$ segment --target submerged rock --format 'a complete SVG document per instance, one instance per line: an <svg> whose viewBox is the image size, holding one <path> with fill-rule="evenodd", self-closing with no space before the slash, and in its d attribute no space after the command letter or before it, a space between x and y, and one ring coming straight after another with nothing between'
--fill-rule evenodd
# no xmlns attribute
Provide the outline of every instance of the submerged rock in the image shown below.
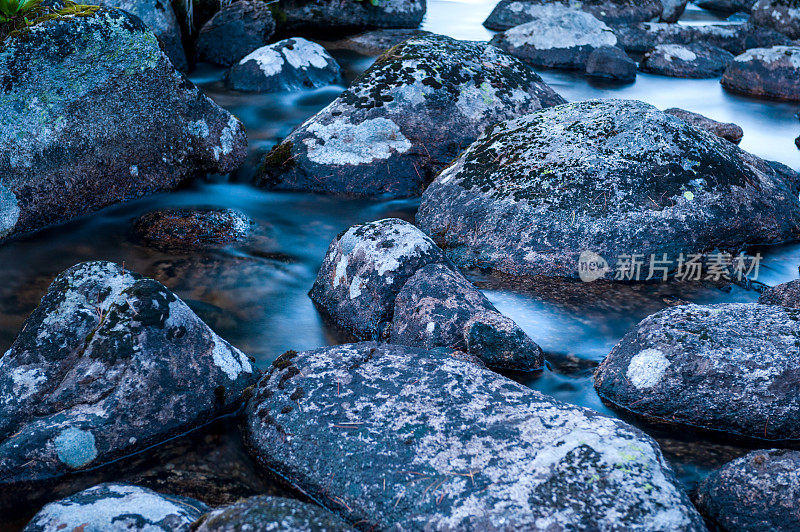
<svg viewBox="0 0 800 532"><path fill-rule="evenodd" d="M275 24L269 6L261 0L239 0L224 6L200 29L197 41L197 52L199 60L225 66L232 65L253 51L267 45L275 30Z"/></svg>
<svg viewBox="0 0 800 532"><path fill-rule="evenodd" d="M435 174L491 124L564 101L535 72L515 58L486 43L459 41L438 34L410 39L388 51L331 104L301 125L264 158L258 182L261 186L360 196L406 197L418 195Z"/></svg>
<svg viewBox="0 0 800 532"><path fill-rule="evenodd" d="M658 20L662 22L672 23L677 22L684 13L688 0L661 0L663 8L662 13Z"/></svg>
<svg viewBox="0 0 800 532"><path fill-rule="evenodd" d="M345 532L353 530L349 525L328 511L318 506L287 498L263 496L256 496L210 512L201 517L193 527L195 532L237 532L241 531L256 532L284 531L303 532Z"/></svg>
<svg viewBox="0 0 800 532"><path fill-rule="evenodd" d="M232 89L250 92L276 92L315 88L335 83L341 80L341 68L322 46L302 38L290 38L258 49L243 58L228 71L225 82Z"/></svg>
<svg viewBox="0 0 800 532"><path fill-rule="evenodd" d="M640 65L642 71L666 76L686 78L712 78L721 76L727 66L734 58L733 54L717 47L704 44L690 44L686 45L659 45L645 55Z"/></svg>
<svg viewBox="0 0 800 532"><path fill-rule="evenodd" d="M678 261L678 256L718 249L737 249L745 243L777 243L796 237L800 224L800 204L790 184L766 162L725 141L641 102L622 100L597 100L557 106L494 126L436 178L423 195L416 222L460 267L479 267L514 276L538 275L577 278L579 258L590 254L606 260L605 278L615 278L633 253Z"/></svg>
<svg viewBox="0 0 800 532"><path fill-rule="evenodd" d="M532 65L545 67L583 70L588 57L592 51L600 47L616 45L617 40L612 30L602 22L590 14L576 9L570 9L557 4L529 6L527 10L530 17L530 21L498 34L491 40L492 44Z"/></svg>
<svg viewBox="0 0 800 532"><path fill-rule="evenodd" d="M167 209L149 212L143 215L134 222L133 231L135 239L146 245L163 250L199 250L220 247L244 240L248 235L251 221L241 212L231 209L188 209Z"/></svg>
<svg viewBox="0 0 800 532"><path fill-rule="evenodd" d="M541 0L500 0L483 24L487 29L502 31L531 21L542 5L558 5L580 9L589 13L604 22L614 25L623 25L651 20L660 16L663 8L660 0L587 0L575 2L565 0L561 1Z"/></svg>
<svg viewBox="0 0 800 532"><path fill-rule="evenodd" d="M743 131L741 127L733 123L718 122L703 115L678 108L671 108L663 111L680 119L689 124L709 132L736 144L740 142L743 136Z"/></svg>
<svg viewBox="0 0 800 532"><path fill-rule="evenodd" d="M703 429L750 438L775 441L800 439L800 397L796 392L800 379L800 370L796 362L800 353L800 310L768 305L739 303L704 306L688 305L666 309L644 319L617 344L595 373L595 388L603 399L632 414L664 423Z"/></svg>
<svg viewBox="0 0 800 532"><path fill-rule="evenodd" d="M98 485L75 494L62 500L48 504L39 512L25 528L23 532L87 531L129 531L154 532L158 531L171 532L179 531L188 532L192 523L209 509L206 505L197 500L171 495L162 495L148 489L128 484L108 483Z"/></svg>
<svg viewBox="0 0 800 532"><path fill-rule="evenodd" d="M623 50L615 46L603 46L593 50L589 55L585 64L585 71L586 75L594 78L612 80L627 82L633 82L636 78L638 68L636 62L631 59Z"/></svg>
<svg viewBox="0 0 800 532"><path fill-rule="evenodd" d="M366 29L389 28L415 28L420 25L426 12L426 0L381 0L377 2L359 1L332 2L328 0L280 0L273 10L279 21L279 31L285 34L294 34L305 32L320 36L345 32L356 32Z"/></svg>
<svg viewBox="0 0 800 532"><path fill-rule="evenodd" d="M359 522L363 528L414 530L621 529L655 530L660 529L703 530L703 523L674 477L655 442L638 429L590 410L565 404L443 350L422 350L385 344L367 343L330 347L302 353L290 352L278 358L259 384L246 409L246 437L258 461L351 522Z"/></svg>
<svg viewBox="0 0 800 532"><path fill-rule="evenodd" d="M771 449L754 451L727 464L711 474L699 485L695 499L696 506L710 521L722 530L757 531L769 530L778 531L800 530L800 514L796 503L800 498L800 451Z"/></svg>
<svg viewBox="0 0 800 532"><path fill-rule="evenodd" d="M800 308L800 279L777 285L769 288L761 294L758 300L759 304L774 305L795 308Z"/></svg>
<svg viewBox="0 0 800 532"><path fill-rule="evenodd" d="M751 23L773 29L787 36L792 39L800 39L800 1L796 0L759 0L753 7L750 19Z"/></svg>
<svg viewBox="0 0 800 532"><path fill-rule="evenodd" d="M366 32L336 40L322 43L327 50L349 50L363 55L372 56L377 56L406 40L412 38L433 35L429 32L417 29L380 29Z"/></svg>
<svg viewBox="0 0 800 532"><path fill-rule="evenodd" d="M57 276L38 308L30 315L10 350L0 358L0 483L9 484L39 480L76 470L97 466L156 444L199 425L232 409L240 400L243 392L256 378L248 358L211 331L183 302L157 281L145 279L109 262L93 262L76 265Z"/></svg>
<svg viewBox="0 0 800 532"><path fill-rule="evenodd" d="M7 73L0 94L0 240L82 215L114 203L175 187L187 179L206 172L231 172L246 156L246 138L242 124L174 70L154 36L139 20L119 10L100 8L87 16L63 16L34 25L21 36L7 38L0 54L0 71Z"/></svg>
<svg viewBox="0 0 800 532"><path fill-rule="evenodd" d="M431 264L420 269L408 280L395 301L390 342L405 345L424 348L447 347L456 349L478 358L491 367L510 370L527 371L542 369L544 361L541 348L528 337L511 319L501 314L481 292L459 273L446 264Z"/></svg>
<svg viewBox="0 0 800 532"><path fill-rule="evenodd" d="M722 78L722 84L726 89L751 96L790 101L800 101L800 46L776 46L771 48L758 48L749 50L743 54L738 56L729 64Z"/></svg>

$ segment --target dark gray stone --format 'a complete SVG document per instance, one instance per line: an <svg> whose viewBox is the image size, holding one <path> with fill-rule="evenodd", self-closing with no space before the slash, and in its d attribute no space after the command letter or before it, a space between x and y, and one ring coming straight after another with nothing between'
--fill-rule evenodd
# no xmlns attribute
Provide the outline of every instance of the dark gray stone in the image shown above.
<svg viewBox="0 0 800 532"><path fill-rule="evenodd" d="M97 466L164 441L229 411L239 403L243 392L257 378L248 358L215 334L186 305L160 283L145 279L109 262L92 262L76 265L58 276L37 308L26 321L10 350L0 358L0 482L6 485L39 480L81 469Z"/></svg>
<svg viewBox="0 0 800 532"><path fill-rule="evenodd" d="M780 284L769 288L761 294L758 300L759 304L774 305L795 308L800 308L800 280L794 280L789 282Z"/></svg>
<svg viewBox="0 0 800 532"><path fill-rule="evenodd" d="M99 9L89 16L62 17L37 24L18 37L8 37L0 54L0 72L5 72L0 98L0 240L61 222L118 202L175 187L189 178L208 172L230 172L246 157L246 136L241 122L218 106L173 68L152 34L141 21L119 10Z"/></svg>
<svg viewBox="0 0 800 532"><path fill-rule="evenodd" d="M733 54L722 49L711 45L695 43L686 45L659 45L645 55L640 65L642 71L660 75L685 78L712 78L721 76L727 66L734 58Z"/></svg>
<svg viewBox="0 0 800 532"><path fill-rule="evenodd" d="M271 532L275 531L310 532L346 532L354 530L346 523L328 511L315 505L301 502L297 500L279 497L257 496L212 511L204 515L193 527L194 532Z"/></svg>
<svg viewBox="0 0 800 532"><path fill-rule="evenodd" d="M736 144L740 142L743 136L743 131L741 127L736 124L719 122L700 114L677 108L672 108L664 110L664 112L680 119L689 124L709 132Z"/></svg>
<svg viewBox="0 0 800 532"><path fill-rule="evenodd" d="M267 44L275 31L275 24L269 6L263 0L238 0L221 8L200 30L197 40L197 52L199 60L225 66L233 65L247 55Z"/></svg>
<svg viewBox="0 0 800 532"><path fill-rule="evenodd" d="M418 195L435 174L491 124L564 101L526 65L487 43L459 41L435 34L408 40L383 55L331 104L301 125L264 157L257 181L261 186L359 196L405 197Z"/></svg>
<svg viewBox="0 0 800 532"><path fill-rule="evenodd" d="M800 1L796 0L759 0L753 7L751 14L750 20L753 24L770 28L788 36L790 39L800 39Z"/></svg>
<svg viewBox="0 0 800 532"><path fill-rule="evenodd" d="M515 276L537 275L576 278L581 253L596 253L608 261L607 279L613 277L622 257L633 254L664 256L676 262L679 254L701 253L715 248L736 250L746 243L776 243L795 238L800 227L800 202L788 182L766 162L709 133L692 126L645 103L629 100L597 100L557 106L494 126L436 178L423 195L416 222L462 268L480 267Z"/></svg>
<svg viewBox="0 0 800 532"><path fill-rule="evenodd" d="M685 10L688 0L660 0L663 6L663 10L659 20L661 22L673 23L678 21L683 14Z"/></svg>
<svg viewBox="0 0 800 532"><path fill-rule="evenodd" d="M347 32L355 33L367 29L392 28L415 28L420 25L426 12L426 0L380 0L374 3L368 0L336 2L328 0L279 0L278 4L273 8L280 23L279 30L285 34L312 33L317 36Z"/></svg>
<svg viewBox="0 0 800 532"><path fill-rule="evenodd" d="M800 530L800 515L797 502L800 498L800 451L771 449L754 451L727 464L707 477L698 488L695 500L698 509L714 524L722 530L751 531L755 532Z"/></svg>
<svg viewBox="0 0 800 532"><path fill-rule="evenodd" d="M277 92L316 88L341 81L341 68L322 46L302 38L290 38L258 49L243 58L228 71L225 82L232 89L250 92Z"/></svg>
<svg viewBox="0 0 800 532"><path fill-rule="evenodd" d="M128 484L107 483L98 485L75 494L59 501L48 504L37 514L25 528L23 532L92 531L105 531L154 532L160 530L166 532L188 532L192 523L209 509L200 501L173 495L162 495L148 489Z"/></svg>
<svg viewBox="0 0 800 532"><path fill-rule="evenodd" d="M757 48L749 50L743 54L736 57L727 67L722 78L722 85L727 89L734 92L756 97L788 101L800 101L800 46L777 46L770 48Z"/></svg>
<svg viewBox="0 0 800 532"><path fill-rule="evenodd" d="M380 29L366 32L336 40L321 43L329 50L349 50L367 56L378 56L393 47L408 39L432 34L429 32L417 29Z"/></svg>
<svg viewBox="0 0 800 532"><path fill-rule="evenodd" d="M604 22L614 25L623 25L647 21L657 18L661 15L663 7L659 0L585 0L581 2L571 2L567 0L500 0L483 24L487 29L502 31L532 21L532 13L536 13L540 6L559 4L563 6L574 7L587 12Z"/></svg>
<svg viewBox="0 0 800 532"><path fill-rule="evenodd" d="M750 12L750 11L757 0L699 0L694 3L699 7L710 10L725 13Z"/></svg>
<svg viewBox="0 0 800 532"><path fill-rule="evenodd" d="M631 59L624 51L616 46L602 46L592 51L587 58L585 66L585 72L588 76L600 79L612 80L626 82L631 82L635 81L638 69L636 62Z"/></svg>
<svg viewBox="0 0 800 532"><path fill-rule="evenodd" d="M669 424L693 427L756 439L775 441L800 439L800 397L796 392L800 382L800 368L797 363L800 352L800 310L770 305L738 303L705 306L687 305L666 309L648 317L631 330L614 348L595 373L595 386L602 399L630 413Z"/></svg>
<svg viewBox="0 0 800 532"><path fill-rule="evenodd" d="M558 401L452 354L452 350L421 350L388 344L365 343L330 347L303 353L290 352L278 358L259 384L246 409L245 435L258 461L362 529L501 530L597 529L602 530L704 530L703 523L674 477L655 442L644 433L616 419Z"/></svg>
<svg viewBox="0 0 800 532"><path fill-rule="evenodd" d="M133 235L136 240L148 246L167 251L200 250L220 247L245 240L249 234L251 221L242 213L232 209L204 209L188 208L186 209L165 209L146 213L135 221L133 227Z"/></svg>

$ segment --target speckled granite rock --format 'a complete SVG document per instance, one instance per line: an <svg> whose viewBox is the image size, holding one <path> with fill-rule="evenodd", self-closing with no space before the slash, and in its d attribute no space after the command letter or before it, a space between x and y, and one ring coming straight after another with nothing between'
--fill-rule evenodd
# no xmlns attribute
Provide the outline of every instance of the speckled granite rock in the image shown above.
<svg viewBox="0 0 800 532"><path fill-rule="evenodd" d="M651 20L661 15L663 7L659 0L586 0L582 1L564 0L500 0L483 24L488 29L502 31L531 21L531 15L539 6L557 4L583 10L609 24L618 25L623 25Z"/></svg>
<svg viewBox="0 0 800 532"><path fill-rule="evenodd" d="M200 518L192 529L197 532L270 532L274 531L311 532L346 532L354 530L346 523L329 512L315 505L301 502L297 500L279 497L257 496L211 511Z"/></svg>
<svg viewBox="0 0 800 532"><path fill-rule="evenodd" d="M171 532L188 532L192 523L209 509L206 505L196 500L172 495L162 495L147 489L128 484L108 483L98 485L56 502L46 505L25 528L23 532L55 532L63 530L75 532L116 532L154 532L158 531Z"/></svg>
<svg viewBox="0 0 800 532"><path fill-rule="evenodd" d="M645 55L640 65L642 71L660 75L685 78L712 78L721 76L727 66L734 58L733 54L717 47L705 44L696 43L685 45L659 45Z"/></svg>
<svg viewBox="0 0 800 532"><path fill-rule="evenodd" d="M751 96L790 101L800 101L800 46L776 46L771 48L758 48L749 50L743 54L738 56L729 64L722 78L722 84L726 89Z"/></svg>
<svg viewBox="0 0 800 532"><path fill-rule="evenodd" d="M246 155L246 136L241 122L214 103L175 70L161 50L155 37L139 20L119 10L100 8L91 16L63 17L40 23L21 36L7 39L0 54L0 72L7 73L0 92L0 240L80 216L111 204L175 187L189 178L208 172L229 172L239 165Z"/></svg>
<svg viewBox="0 0 800 532"><path fill-rule="evenodd" d="M275 24L269 6L261 0L238 0L227 5L223 5L220 9L200 30L197 40L197 52L199 60L225 66L229 66L234 64L250 53L268 44L275 30Z"/></svg>
<svg viewBox="0 0 800 532"><path fill-rule="evenodd" d="M339 65L322 46L302 38L290 38L258 49L243 58L229 70L226 76L226 83L232 89L250 92L276 92L315 88L335 83L341 81L341 70Z"/></svg>
<svg viewBox="0 0 800 532"><path fill-rule="evenodd" d="M157 281L144 279L109 262L93 262L76 265L58 276L36 310L30 315L10 350L0 358L0 485L40 480L56 475L99 465L140 450L192 428L233 408L257 376L246 356L213 333L184 303Z"/></svg>
<svg viewBox="0 0 800 532"><path fill-rule="evenodd" d="M631 254L666 256L676 261L679 255L718 249L737 249L744 243L775 243L794 238L800 228L800 202L788 182L768 163L715 136L641 102L629 100L596 100L553 107L496 125L471 146L426 189L417 214L417 223L458 266L485 268L514 276L537 275L578 278L578 259L583 252L597 253L609 263L605 278L613 278L622 258Z"/></svg>
<svg viewBox="0 0 800 532"><path fill-rule="evenodd" d="M659 18L659 22L676 23L684 13L688 0L661 0L663 10Z"/></svg>
<svg viewBox="0 0 800 532"><path fill-rule="evenodd" d="M585 65L585 71L586 75L594 78L627 82L631 82L635 81L638 69L636 62L631 59L623 50L615 46L603 46L593 50L587 58Z"/></svg>
<svg viewBox="0 0 800 532"><path fill-rule="evenodd" d="M135 239L148 246L163 250L199 250L220 247L244 240L248 235L250 228L250 220L241 212L231 209L210 209L186 208L184 209L164 209L145 213L134 222L132 230Z"/></svg>
<svg viewBox="0 0 800 532"><path fill-rule="evenodd" d="M800 369L796 362L800 353L800 310L768 305L739 303L704 306L688 305L663 310L643 320L617 344L595 373L595 387L602 398L620 408L637 415L671 424L689 426L765 440L800 440L800 397L796 392L800 379Z"/></svg>
<svg viewBox="0 0 800 532"><path fill-rule="evenodd" d="M387 344L365 343L325 348L303 353L288 353L278 358L260 382L246 409L246 435L256 459L351 522L359 522L362 529L501 530L593 529L658 530L704 530L704 526L652 439L633 427L590 410L562 403L443 350L426 351Z"/></svg>
<svg viewBox="0 0 800 532"><path fill-rule="evenodd" d="M794 280L789 282L780 284L770 288L763 292L759 298L758 303L769 305L776 305L794 308L800 308L800 280Z"/></svg>
<svg viewBox="0 0 800 532"><path fill-rule="evenodd" d="M800 498L800 451L771 449L754 451L727 464L711 474L699 485L695 499L696 506L710 521L722 530L729 530L758 532L767 530L776 531L800 530L800 509L797 503Z"/></svg>
<svg viewBox="0 0 800 532"><path fill-rule="evenodd" d="M381 0L375 3L368 1L354 1L336 2L328 0L280 0L273 9L279 21L279 31L285 34L312 33L321 37L327 34L355 33L366 29L387 28L415 28L419 26L426 12L426 0Z"/></svg>
<svg viewBox="0 0 800 532"><path fill-rule="evenodd" d="M752 10L750 20L753 24L770 28L786 35L792 39L800 39L800 1L796 0L760 0L754 4Z"/></svg>
<svg viewBox="0 0 800 532"><path fill-rule="evenodd" d="M663 111L680 119L689 124L709 132L717 136L725 139L737 144L741 141L743 134L742 128L736 124L730 123L719 122L700 114L677 108L671 108Z"/></svg>
<svg viewBox="0 0 800 532"><path fill-rule="evenodd" d="M260 186L360 196L404 197L418 195L435 174L491 124L541 108L564 102L527 65L486 43L459 41L438 34L410 39L388 51L331 104L301 125L265 157L259 172Z"/></svg>
<svg viewBox="0 0 800 532"><path fill-rule="evenodd" d="M490 43L534 66L583 70L588 57L594 49L604 46L613 46L618 42L611 28L590 14L581 10L567 8L559 4L535 5L527 7L530 21L495 35Z"/></svg>

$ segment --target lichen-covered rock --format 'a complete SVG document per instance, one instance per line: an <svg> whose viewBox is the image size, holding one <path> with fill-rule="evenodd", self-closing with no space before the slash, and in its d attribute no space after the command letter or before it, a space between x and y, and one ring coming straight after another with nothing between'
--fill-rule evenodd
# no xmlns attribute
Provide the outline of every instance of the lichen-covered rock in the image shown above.
<svg viewBox="0 0 800 532"><path fill-rule="evenodd" d="M770 48L760 48L752 49L736 57L727 67L722 78L722 86L731 91L751 96L790 101L800 101L800 46L777 46Z"/></svg>
<svg viewBox="0 0 800 532"><path fill-rule="evenodd" d="M365 32L333 41L323 42L325 48L329 50L349 50L367 56L377 56L406 40L427 35L431 35L431 33L423 30L405 28L407 29L381 29Z"/></svg>
<svg viewBox="0 0 800 532"><path fill-rule="evenodd" d="M351 522L359 522L364 529L431 530L704 530L703 523L674 477L655 442L640 431L620 421L583 408L565 404L455 355L449 350L422 350L388 344L365 343L330 347L303 353L290 352L278 358L259 384L246 409L245 435L257 460Z"/></svg>
<svg viewBox="0 0 800 532"><path fill-rule="evenodd" d="M405 284L417 271L426 265L440 263L449 264L448 259L429 237L407 222L397 219L385 219L349 228L332 242L309 295L321 311L339 327L359 339L384 339L388 337L395 299Z"/></svg>
<svg viewBox="0 0 800 532"><path fill-rule="evenodd" d="M590 14L581 10L567 8L559 4L529 6L530 21L498 34L490 42L496 46L532 65L545 67L582 70L590 53L597 48L604 46L614 46L617 41L611 28Z"/></svg>
<svg viewBox="0 0 800 532"><path fill-rule="evenodd" d="M250 220L241 212L231 209L205 209L187 208L185 209L165 209L146 213L135 221L133 227L134 238L146 245L162 250L199 250L220 247L244 240L248 236L250 228Z"/></svg>
<svg viewBox="0 0 800 532"><path fill-rule="evenodd" d="M341 70L339 65L322 46L302 38L292 38L259 48L243 58L228 71L225 82L232 89L250 92L279 92L315 88L335 83L341 80Z"/></svg>
<svg viewBox="0 0 800 532"><path fill-rule="evenodd" d="M769 288L762 293L758 300L758 304L775 305L794 308L800 308L800 280L794 280L789 282L780 284Z"/></svg>
<svg viewBox="0 0 800 532"><path fill-rule="evenodd" d="M677 22L684 13L688 0L661 0L663 10L659 18L659 22L673 23Z"/></svg>
<svg viewBox="0 0 800 532"><path fill-rule="evenodd" d="M366 29L393 28L415 28L420 25L426 12L426 0L381 0L377 2L363 1L299 0L280 0L274 9L279 20L279 30L285 34L312 33L318 36L348 32L354 33Z"/></svg>
<svg viewBox="0 0 800 532"><path fill-rule="evenodd" d="M800 451L771 449L754 451L727 464L710 474L699 486L695 498L696 506L709 520L721 530L761 532L766 530L783 531L800 530L800 510L797 503L800 498Z"/></svg>
<svg viewBox="0 0 800 532"><path fill-rule="evenodd" d="M172 67L153 34L139 20L122 11L100 8L90 16L63 16L33 26L22 35L6 39L0 54L0 69L4 80L0 89L0 240L91 212L114 203L175 187L190 177L207 172L229 172L238 166L246 155L246 139L242 123L214 103Z"/></svg>
<svg viewBox="0 0 800 532"><path fill-rule="evenodd" d="M664 111L664 112L680 119L689 124L709 132L736 144L740 142L743 136L743 131L741 127L734 123L730 123L718 122L703 115L678 108L671 108Z"/></svg>
<svg viewBox="0 0 800 532"><path fill-rule="evenodd" d="M614 278L623 258L635 254L663 256L675 261L680 255L722 249L739 249L743 243L778 243L795 237L800 226L800 202L788 182L768 163L711 134L644 103L630 100L593 100L546 109L495 126L471 146L426 189L417 214L417 225L437 242L458 266L486 268L514 276L535 275L578 278L578 261L581 253L597 253L609 263L605 278Z"/></svg>
<svg viewBox="0 0 800 532"><path fill-rule="evenodd" d="M108 483L95 486L53 503L48 504L42 508L25 528L23 532L55 532L63 530L69 531L94 532L106 531L147 532L188 532L192 523L208 510L207 506L199 501L188 498L171 495L162 495L148 489L128 484Z"/></svg>
<svg viewBox="0 0 800 532"><path fill-rule="evenodd" d="M645 55L640 65L642 71L660 75L685 78L712 78L721 76L727 66L734 58L733 54L715 46L697 43L685 45L659 45Z"/></svg>
<svg viewBox="0 0 800 532"><path fill-rule="evenodd" d="M729 13L744 12L749 13L756 1L757 0L697 0L694 3L701 8L724 13Z"/></svg>
<svg viewBox="0 0 800 532"><path fill-rule="evenodd" d="M540 6L557 4L586 11L602 21L614 25L622 25L648 21L658 17L662 12L663 7L660 0L555 0L500 0L483 24L487 29L503 31L530 21Z"/></svg>
<svg viewBox="0 0 800 532"><path fill-rule="evenodd" d="M448 265L440 264L431 264L420 269L408 280L395 301L390 342L405 345L424 348L449 347L477 357L491 367L514 370L531 371L542 369L544 360L541 348L534 342L509 318L501 314L481 292L468 280Z"/></svg>
<svg viewBox="0 0 800 532"><path fill-rule="evenodd" d="M287 498L263 496L256 496L212 511L201 517L192 529L196 532L238 532L242 531L255 532L287 531L300 532L348 532L353 530L349 525L328 511L318 506Z"/></svg>
<svg viewBox="0 0 800 532"><path fill-rule="evenodd" d="M275 22L269 7L266 3L260 0L239 0L224 6L201 28L197 40L197 52L199 60L225 66L231 66L250 53L266 45L275 31Z"/></svg>
<svg viewBox="0 0 800 532"><path fill-rule="evenodd" d="M619 81L624 82L633 82L636 78L638 68L636 62L631 59L624 51L616 46L603 46L593 50L586 59L585 68L586 75L594 78Z"/></svg>
<svg viewBox="0 0 800 532"><path fill-rule="evenodd" d="M158 282L143 278L109 262L93 262L76 265L57 276L38 308L28 318L10 350L0 358L0 482L7 484L39 480L68 472L96 466L169 439L231 409L240 401L243 392L256 378L248 358L211 331L183 302Z"/></svg>
<svg viewBox="0 0 800 532"><path fill-rule="evenodd" d="M753 6L751 14L750 21L754 24L767 27L786 35L792 39L800 39L800 1L796 0L760 0Z"/></svg>
<svg viewBox="0 0 800 532"><path fill-rule="evenodd" d="M259 185L292 190L303 190L359 196L405 197L418 195L438 171L493 123L564 101L525 64L486 43L459 41L444 36L430 35L409 40L388 51L331 104L301 125L265 157L260 172Z"/></svg>
<svg viewBox="0 0 800 532"><path fill-rule="evenodd" d="M704 306L688 305L666 309L644 319L617 344L595 372L595 387L603 399L628 412L653 420L764 440L800 440L800 397L796 392L800 379L800 369L796 363L800 353L800 310L770 305L740 303Z"/></svg>

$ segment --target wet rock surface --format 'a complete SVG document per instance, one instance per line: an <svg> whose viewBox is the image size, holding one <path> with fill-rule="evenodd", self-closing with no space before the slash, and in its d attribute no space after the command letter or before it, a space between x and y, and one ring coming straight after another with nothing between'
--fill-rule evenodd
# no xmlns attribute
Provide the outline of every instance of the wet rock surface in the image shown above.
<svg viewBox="0 0 800 532"><path fill-rule="evenodd" d="M703 44L691 44L687 45L659 45L645 55L639 67L642 71L665 76L691 78L712 78L721 76L727 66L734 58L733 54L717 47Z"/></svg>
<svg viewBox="0 0 800 532"><path fill-rule="evenodd" d="M800 101L800 46L776 46L771 48L758 48L752 49L738 56L729 64L722 78L722 86L731 91L751 96L790 101Z"/></svg>
<svg viewBox="0 0 800 532"><path fill-rule="evenodd" d="M150 532L161 531L168 532L181 531L188 532L192 523L209 509L206 505L196 500L172 495L163 495L147 489L128 484L109 483L98 485L59 501L46 505L25 528L23 532L50 532L59 530L80 531L118 530Z"/></svg>
<svg viewBox="0 0 800 532"><path fill-rule="evenodd" d="M719 122L704 116L700 114L677 108L671 108L664 111L666 113L675 116L680 119L689 124L709 132L717 136L725 139L737 144L741 141L743 134L742 128L736 124L730 123Z"/></svg>
<svg viewBox="0 0 800 532"><path fill-rule="evenodd" d="M483 24L487 28L492 30L503 31L531 21L534 15L542 5L556 5L572 7L582 10L609 24L622 25L646 21L659 17L663 9L660 0L644 0L640 1L624 0L588 0L580 2L537 0L500 0Z"/></svg>
<svg viewBox="0 0 800 532"><path fill-rule="evenodd" d="M362 343L282 355L263 378L247 408L246 434L253 452L264 466L273 470L351 522L359 522L364 527L412 529L422 527L470 530L534 528L656 528L703 530L702 522L673 476L654 441L637 429L589 410L561 403L443 350L426 351L384 344Z"/></svg>
<svg viewBox="0 0 800 532"><path fill-rule="evenodd" d="M796 504L800 497L800 451L771 449L754 451L727 464L713 473L699 486L695 499L695 503L704 516L721 529L749 531L766 530L800 530L800 514Z"/></svg>
<svg viewBox="0 0 800 532"><path fill-rule="evenodd" d="M363 55L372 56L377 56L389 49L408 39L413 38L431 35L430 32L417 29L382 29L380 30L374 30L332 41L321 43L329 50L349 50Z"/></svg>
<svg viewBox="0 0 800 532"><path fill-rule="evenodd" d="M249 92L277 92L316 88L341 81L341 68L322 46L302 38L292 38L259 48L243 58L228 71L225 82L232 89Z"/></svg>
<svg viewBox="0 0 800 532"><path fill-rule="evenodd" d="M280 0L274 10L276 17L280 20L279 31L285 34L311 32L317 35L332 34L362 31L366 29L389 28L415 28L420 25L426 12L426 0L384 0L374 3L368 1L356 2L331 2L327 0Z"/></svg>
<svg viewBox="0 0 800 532"><path fill-rule="evenodd" d="M275 30L275 24L269 6L264 2L257 0L239 0L222 7L200 30L197 41L197 53L200 60L224 66L231 66L253 51L267 45Z"/></svg>
<svg viewBox="0 0 800 532"><path fill-rule="evenodd" d="M146 213L135 221L132 228L133 238L148 246L162 250L201 250L225 246L246 239L250 231L251 221L242 213L232 209L205 209L188 208L184 209L167 209Z"/></svg>
<svg viewBox="0 0 800 532"><path fill-rule="evenodd" d="M256 376L248 358L216 335L189 308L160 283L143 278L107 261L78 264L57 277L7 353L0 360L0 482L8 487L108 463L193 428L234 408Z"/></svg>
<svg viewBox="0 0 800 532"><path fill-rule="evenodd" d="M786 35L792 39L800 39L800 3L796 0L759 0L753 7L751 14L750 21L754 24L770 28Z"/></svg>
<svg viewBox="0 0 800 532"><path fill-rule="evenodd" d="M661 22L673 23L678 21L685 11L688 0L661 0L663 10L659 18Z"/></svg>
<svg viewBox="0 0 800 532"><path fill-rule="evenodd" d="M758 303L769 305L776 305L794 308L800 308L800 280L795 280L789 282L780 284L770 288L763 292L759 298Z"/></svg>
<svg viewBox="0 0 800 532"><path fill-rule="evenodd" d="M688 305L666 309L643 320L617 344L595 373L595 386L600 396L617 407L636 415L670 424L680 425L762 440L797 440L800 436L797 414L800 409L800 400L795 392L800 376L796 363L800 333L800 310L770 305L737 303L704 306Z"/></svg>
<svg viewBox="0 0 800 532"><path fill-rule="evenodd" d="M288 498L257 496L211 511L200 518L193 529L199 532L237 532L246 530L250 532L264 532L280 530L302 532L339 532L354 531L350 526L327 510L315 505Z"/></svg>
<svg viewBox="0 0 800 532"><path fill-rule="evenodd" d="M598 254L608 262L605 278L612 278L625 255L637 254L673 257L715 249L736 249L746 242L780 242L796 234L800 220L800 205L790 184L766 162L743 151L731 143L692 126L649 105L631 100L594 100L550 108L494 126L436 178L423 195L416 222L460 268L478 267L515 276L537 275L577 278L580 253Z"/></svg>
<svg viewBox="0 0 800 532"><path fill-rule="evenodd" d="M435 174L492 123L563 102L527 65L486 43L459 41L444 36L432 35L409 40L386 52L336 100L301 125L265 157L259 172L258 185L280 189L301 190L357 196L405 197L418 195Z"/></svg>
<svg viewBox="0 0 800 532"><path fill-rule="evenodd" d="M615 46L603 46L593 50L588 56L585 65L585 71L586 75L594 78L619 81L624 82L631 82L635 81L638 69L636 62L631 59L623 50Z"/></svg>
<svg viewBox="0 0 800 532"><path fill-rule="evenodd" d="M756 1L757 0L698 0L695 4L701 8L724 13L728 13L745 12L749 13Z"/></svg>
<svg viewBox="0 0 800 532"><path fill-rule="evenodd" d="M61 17L35 25L22 36L8 38L0 55L0 71L12 73L0 89L0 100L4 101L0 118L0 240L67 220L121 201L172 188L191 177L208 172L228 172L244 159L247 142L242 124L174 70L154 36L139 20L119 10L98 9L94 14L78 17Z"/></svg>

